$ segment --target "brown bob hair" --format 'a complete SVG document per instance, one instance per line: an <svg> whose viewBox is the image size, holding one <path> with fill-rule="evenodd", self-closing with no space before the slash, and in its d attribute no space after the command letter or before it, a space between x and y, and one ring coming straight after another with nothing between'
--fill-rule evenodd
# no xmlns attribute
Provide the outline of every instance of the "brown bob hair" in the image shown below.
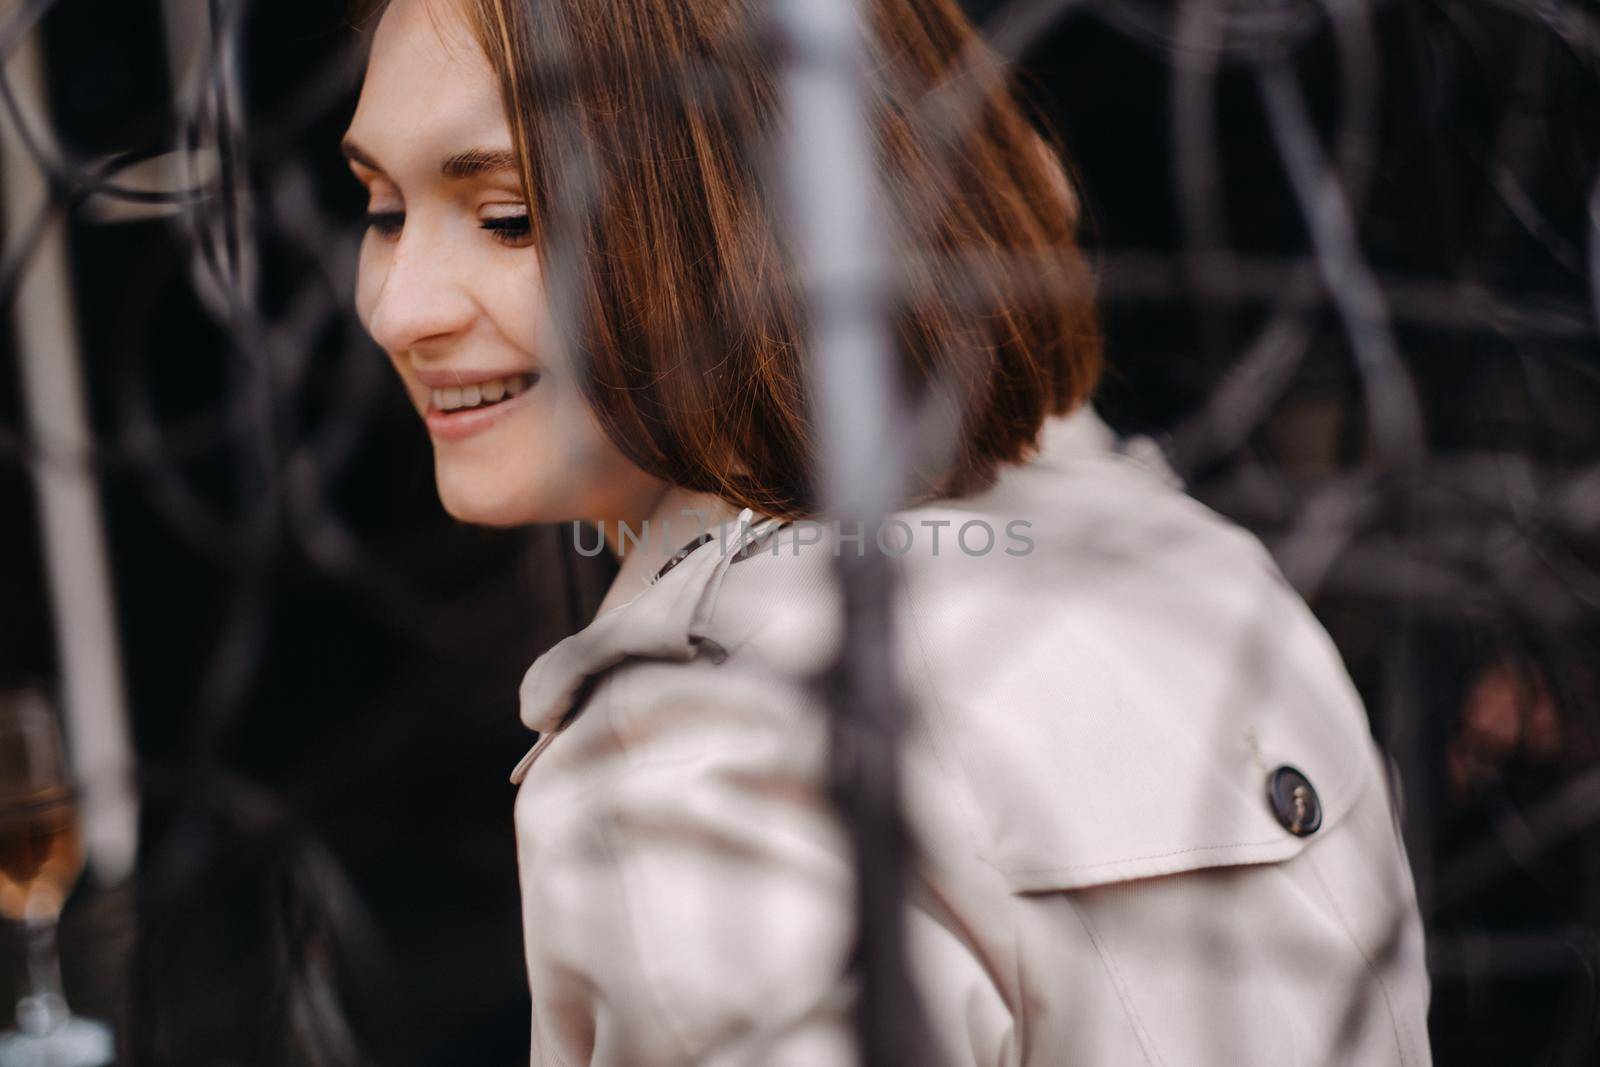
<svg viewBox="0 0 1600 1067"><path fill-rule="evenodd" d="M463 4L498 79L529 205L536 247L561 270L545 272L590 404L606 434L641 469L671 483L787 519L817 512L817 431L805 378L806 317L791 250L779 223L767 154L780 130L782 54L764 30L762 0L452 0ZM901 502L969 494L990 484L999 464L1027 459L1046 415L1070 411L1090 396L1102 367L1092 281L1075 239L1078 205L1060 162L1026 118L1000 65L953 0L866 0L870 24L865 102L876 133L886 224L899 284L888 297L900 380L909 405L937 404L953 437L934 458L925 453Z"/></svg>

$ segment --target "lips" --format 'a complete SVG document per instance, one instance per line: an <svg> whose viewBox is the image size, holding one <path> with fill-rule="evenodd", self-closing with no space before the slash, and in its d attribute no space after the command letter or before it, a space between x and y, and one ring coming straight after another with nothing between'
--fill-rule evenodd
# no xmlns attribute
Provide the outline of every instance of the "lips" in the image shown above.
<svg viewBox="0 0 1600 1067"><path fill-rule="evenodd" d="M430 387L424 420L433 438L451 441L461 440L487 430L511 411L523 404L539 380L538 373L526 372L492 377L432 371L418 374L422 383Z"/></svg>

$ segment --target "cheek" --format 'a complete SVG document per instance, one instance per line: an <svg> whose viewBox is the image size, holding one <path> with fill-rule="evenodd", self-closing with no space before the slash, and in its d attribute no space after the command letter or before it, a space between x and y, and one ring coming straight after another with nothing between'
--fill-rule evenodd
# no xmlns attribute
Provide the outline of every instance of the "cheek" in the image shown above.
<svg viewBox="0 0 1600 1067"><path fill-rule="evenodd" d="M542 373L559 372L562 361L546 333L549 320L547 299L536 253L531 250L518 250L512 254L491 255L473 266L475 276L482 281L475 288L480 305L504 342L533 361Z"/></svg>

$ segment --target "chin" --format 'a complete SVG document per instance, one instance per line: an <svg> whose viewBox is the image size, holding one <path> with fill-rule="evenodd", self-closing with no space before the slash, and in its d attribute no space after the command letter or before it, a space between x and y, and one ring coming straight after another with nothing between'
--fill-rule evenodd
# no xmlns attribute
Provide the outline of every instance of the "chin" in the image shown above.
<svg viewBox="0 0 1600 1067"><path fill-rule="evenodd" d="M595 520L607 516L626 516L631 520L648 513L650 502L664 490L666 484L636 469L612 449L601 447L575 451L567 464L513 463L507 461L508 445L489 453L435 450L435 477L439 499L445 511L460 522L492 528ZM510 447L510 455L538 455L539 447Z"/></svg>
<svg viewBox="0 0 1600 1067"><path fill-rule="evenodd" d="M551 520L547 509L540 508L527 499L526 487L506 486L497 478L464 477L455 472L439 469L435 473L440 504L450 516L463 523L492 527L511 527Z"/></svg>

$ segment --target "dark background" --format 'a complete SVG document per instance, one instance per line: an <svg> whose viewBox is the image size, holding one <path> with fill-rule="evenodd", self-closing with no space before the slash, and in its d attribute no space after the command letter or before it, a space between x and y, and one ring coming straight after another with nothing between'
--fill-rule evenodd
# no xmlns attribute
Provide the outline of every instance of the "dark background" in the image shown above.
<svg viewBox="0 0 1600 1067"><path fill-rule="evenodd" d="M1341 37L1314 3L1221 3L1213 64L1197 62L1169 5L1125 0L1077 5L1023 50L1026 90L1076 166L1104 291L1110 374L1097 403L1117 428L1154 435L1203 500L1260 533L1335 637L1405 778L1407 835L1429 928L1435 1055L1441 1064L1592 1063L1596 1052L1600 855L1595 737L1600 352L1595 332L1600 154L1600 12L1593 3L1427 2L1361 4ZM608 563L578 558L556 530L471 530L447 519L434 496L429 448L401 391L348 309L362 201L334 149L353 106L358 58L336 2L280 0L238 8L238 138L261 281L254 315L230 319L205 302L193 263L215 234L177 213L107 225L81 205L69 215L72 265L100 472L145 808L136 885L82 888L66 916L68 987L78 1007L118 1019L130 1063L512 1063L525 1059L528 1025L507 775L529 740L516 718L515 685L536 654L586 619L610 576ZM1287 68L1307 103L1323 162L1337 173L1424 414L1425 455L1405 478L1375 464L1359 365L1284 162L1282 136L1263 107L1261 70ZM79 159L172 146L179 123L156 0L60 0L43 22L55 135ZM31 469L8 329L0 401L0 685L51 681L56 673L31 487ZM1199 223L1184 212L1197 93L1214 104L1216 138L1201 153L1218 190ZM1269 322L1300 339L1266 387L1239 392ZM969 0L1002 42L1030 5ZM1337 547L1319 567L1309 546L1330 529ZM1337 506L1364 493L1373 502L1352 521ZM1204 239L1228 256L1196 259Z"/></svg>

